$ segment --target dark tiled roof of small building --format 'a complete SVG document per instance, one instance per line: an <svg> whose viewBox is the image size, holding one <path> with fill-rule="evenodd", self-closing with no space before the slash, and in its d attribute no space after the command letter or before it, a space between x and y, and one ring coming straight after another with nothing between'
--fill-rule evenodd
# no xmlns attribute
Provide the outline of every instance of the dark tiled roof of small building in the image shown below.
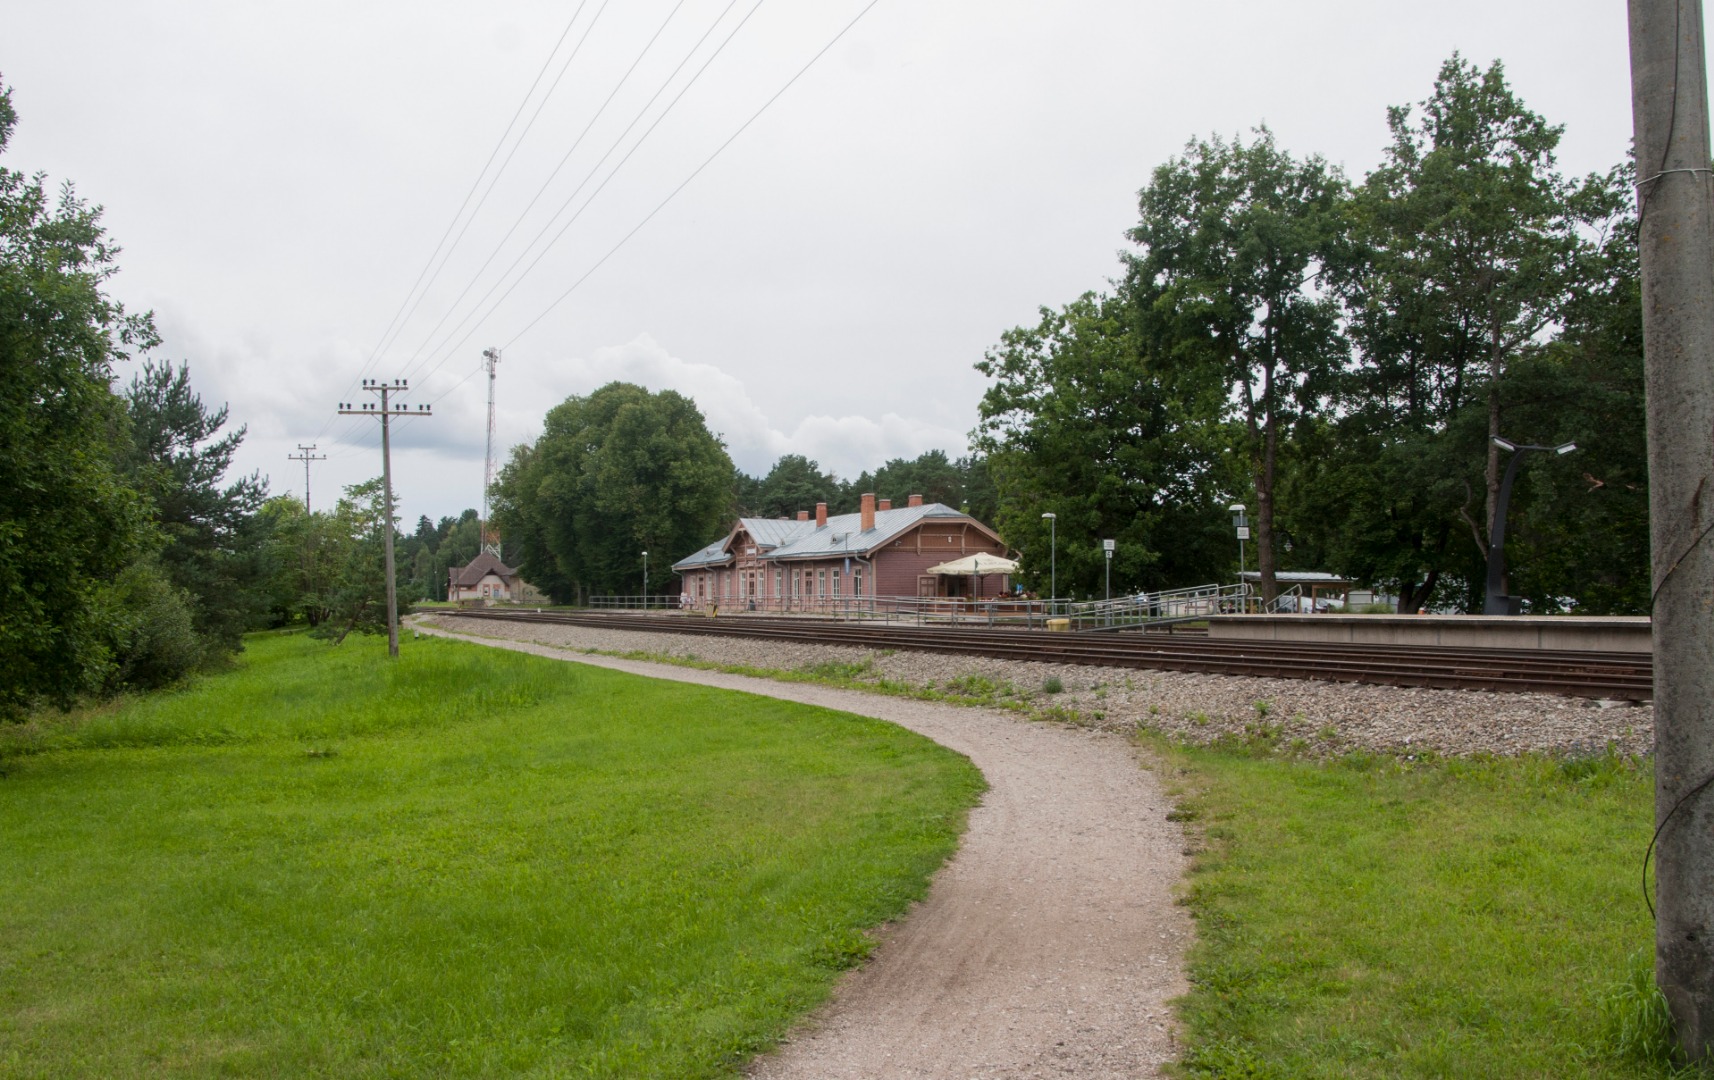
<svg viewBox="0 0 1714 1080"><path fill-rule="evenodd" d="M466 566L456 571L454 584L461 587L478 584L490 571L503 579L510 579L516 575L516 570L508 567L490 552L482 552Z"/></svg>

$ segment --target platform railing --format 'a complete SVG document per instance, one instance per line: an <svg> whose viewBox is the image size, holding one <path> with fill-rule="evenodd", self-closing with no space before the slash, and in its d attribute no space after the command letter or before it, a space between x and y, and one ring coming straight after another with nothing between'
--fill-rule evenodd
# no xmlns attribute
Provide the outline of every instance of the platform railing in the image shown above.
<svg viewBox="0 0 1714 1080"><path fill-rule="evenodd" d="M1023 628L1061 628L1075 631L1112 630L1197 620L1216 615L1260 611L1259 599L1248 583L1231 585L1212 584L1084 602L1061 598L863 596L803 595L779 597L726 595L713 597L616 595L591 597L588 607L599 610L636 611L677 611L709 617L728 617L746 615L797 616L895 624L938 624L1008 626Z"/></svg>

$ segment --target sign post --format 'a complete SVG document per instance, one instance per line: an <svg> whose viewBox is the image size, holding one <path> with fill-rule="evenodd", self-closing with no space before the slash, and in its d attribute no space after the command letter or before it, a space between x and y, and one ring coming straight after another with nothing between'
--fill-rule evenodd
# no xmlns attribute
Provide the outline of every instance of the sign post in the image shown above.
<svg viewBox="0 0 1714 1080"><path fill-rule="evenodd" d="M1111 566L1115 551L1116 541L1112 539L1104 539L1102 543L1105 557L1106 575L1106 599L1110 604L1111 596Z"/></svg>

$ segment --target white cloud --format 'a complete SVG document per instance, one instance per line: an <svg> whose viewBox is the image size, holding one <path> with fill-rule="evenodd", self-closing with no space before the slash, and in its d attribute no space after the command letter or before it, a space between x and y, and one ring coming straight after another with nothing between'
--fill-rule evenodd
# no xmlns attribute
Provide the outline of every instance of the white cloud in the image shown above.
<svg viewBox="0 0 1714 1080"><path fill-rule="evenodd" d="M788 429L775 425L756 403L742 381L711 364L690 361L673 355L645 332L626 344L599 348L587 357L569 357L541 370L508 370L502 361L497 426L507 446L538 434L545 410L570 395L586 394L612 381L634 382L652 391L674 390L694 400L714 433L724 440L738 467L754 474L764 472L783 454L799 453L848 478L895 457L912 457L936 447L956 456L965 451L965 434L925 420L889 412L877 419L858 415L807 415ZM479 392L472 392L471 399L480 403Z"/></svg>

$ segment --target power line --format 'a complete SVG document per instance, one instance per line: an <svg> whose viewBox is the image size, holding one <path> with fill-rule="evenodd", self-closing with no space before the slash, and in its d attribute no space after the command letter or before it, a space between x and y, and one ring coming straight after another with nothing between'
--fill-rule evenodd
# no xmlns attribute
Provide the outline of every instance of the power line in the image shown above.
<svg viewBox="0 0 1714 1080"><path fill-rule="evenodd" d="M612 102L664 32L687 0L680 0L672 9L608 94L562 157L502 237L494 246L491 252L474 273L461 291L448 306L446 310L407 359L407 375L409 372L409 365L419 357L449 316L453 313L480 278L482 274L499 254L509 240L569 160L579 147ZM700 39L691 51L700 46ZM672 75L676 75L678 69L676 67ZM724 11L719 18L724 18ZM707 37L706 31L702 39ZM580 182L578 190L583 186ZM556 210L555 217L560 212ZM720 21L717 17L716 24ZM682 60L679 67L683 66Z"/></svg>
<svg viewBox="0 0 1714 1080"><path fill-rule="evenodd" d="M426 297L428 289L438 277L450 259L453 251L462 240L497 183L502 173L533 126L536 119L575 58L589 38L596 24L608 5L609 0L603 0L574 48L561 68L553 83L539 101L531 119L512 146L499 169L495 172L481 198L442 257L440 263L436 268L403 321L399 323L398 332L402 333L405 324ZM580 4L579 12L584 5Z"/></svg>
<svg viewBox="0 0 1714 1080"><path fill-rule="evenodd" d="M641 220L541 312L500 347L507 349L562 303L695 179L878 4L879 0L870 1L700 164ZM756 3L710 57L602 183L602 188L611 179L719 53L762 4L763 0ZM425 380L439 370L498 307L523 278L522 274L483 316L452 346L452 350L424 375ZM432 400L438 402L484 369L478 367ZM569 220L548 244L550 248L570 225ZM599 186L579 210L579 215L600 192ZM525 276L539 261L539 256L525 271Z"/></svg>
<svg viewBox="0 0 1714 1080"><path fill-rule="evenodd" d="M659 114L655 118L650 125L629 149L626 153L576 211L560 228L535 257L511 283L489 309L473 324L469 328L462 337L457 340L435 366L430 368L425 376L431 375L447 362L450 357L455 354L457 349L463 345L499 307L509 296L518 284L522 282L546 254L559 240L564 234L581 216L586 209L592 204L594 200L619 172L665 118L685 95L695 84L701 76L761 6L764 0L757 0L756 4L744 16L720 44ZM547 230L552 227L554 222L576 196L577 192L582 190L582 183L578 188L555 213L519 255L488 291L454 328L449 332L447 341L451 339L451 334L457 333L476 312L479 307L504 283L506 277L513 270L529 255L529 251L542 236L546 234ZM613 151L617 149L622 141L624 132L622 133L619 140L615 142L606 155L594 166L584 182L593 177L594 173ZM447 344L443 341L442 345L437 347L429 356L429 360L433 360L434 356L444 350L448 350ZM646 113L648 106L645 105L644 110L638 114L638 120ZM879 0L872 0L871 5ZM631 129L627 127L626 134ZM631 126L636 125L634 120ZM799 75L803 74L800 70ZM752 120L756 117L752 116Z"/></svg>
<svg viewBox="0 0 1714 1080"><path fill-rule="evenodd" d="M731 0L708 28L668 75L632 119L613 141L602 155L590 168L572 191L535 234L483 295L449 332L439 345L429 351L425 359L419 360L428 344L428 339L433 337L433 331L412 355L408 363L414 368L430 362L445 348L447 343L481 307L505 281L507 277L528 256L530 252L583 190L599 171L601 167L623 143L625 138L648 113L648 111L660 97L671 85L673 81L726 17L739 0ZM626 155L626 159L647 139L654 129L672 110L683 96L696 82L718 56L755 13L765 0L757 0L755 6L737 23L720 44L708 57L703 64L655 120ZM506 239L509 239L516 227L517 221L513 227L496 247L494 251L473 276L471 280L436 326L436 331L474 286L482 273L498 254ZM609 175L608 180L625 164L623 158ZM565 225L569 226L583 212L581 207ZM524 272L526 275L535 264L534 260ZM546 246L550 247L559 238L557 233L555 238ZM590 196L591 201L600 190L599 186L596 192ZM523 221L523 215L519 216L519 222ZM460 344L469 337L464 338L460 340ZM605 187L605 179L601 185ZM535 205L533 199L530 206ZM560 164L564 165L564 158ZM581 142L582 134L578 140ZM557 166L554 173L558 172ZM589 205L587 200L584 205ZM561 234L565 231L562 227ZM526 213L530 207L526 207ZM539 254L536 261L539 261Z"/></svg>
<svg viewBox="0 0 1714 1080"><path fill-rule="evenodd" d="M504 344L501 348L508 348L550 313L639 231L710 164L875 6L880 0L871 1L795 74L676 188L671 192L641 221L534 319Z"/></svg>
<svg viewBox="0 0 1714 1080"><path fill-rule="evenodd" d="M486 173L506 141L540 82L542 77L551 65L553 58L557 53L586 4L588 0L581 0L578 6L544 61L543 65L536 75L503 132L460 204L411 287L397 309L377 344L360 369L358 376L354 378L350 388L356 387L358 381L370 368L374 364L390 335L394 333L395 325L401 329L404 324L401 320L401 315L423 281L425 275L434 264L435 257L440 251L460 219ZM560 76L556 77L554 84L542 98L542 104L546 101L569 66L571 58L575 57L577 49L574 49L572 55L561 69ZM528 132L541 108L539 103L537 110L519 137L519 144ZM500 169L495 172L495 180L505 168L504 162ZM320 433L324 435L331 421L331 417ZM507 163L512 155L508 154ZM581 48L581 39L577 48ZM512 149L515 153L516 144ZM423 288L425 295L427 287ZM403 316L408 320L408 314ZM493 188L491 183L489 191ZM593 18L590 25L593 26ZM347 393L351 392L349 387ZM584 37L587 38L587 31Z"/></svg>

